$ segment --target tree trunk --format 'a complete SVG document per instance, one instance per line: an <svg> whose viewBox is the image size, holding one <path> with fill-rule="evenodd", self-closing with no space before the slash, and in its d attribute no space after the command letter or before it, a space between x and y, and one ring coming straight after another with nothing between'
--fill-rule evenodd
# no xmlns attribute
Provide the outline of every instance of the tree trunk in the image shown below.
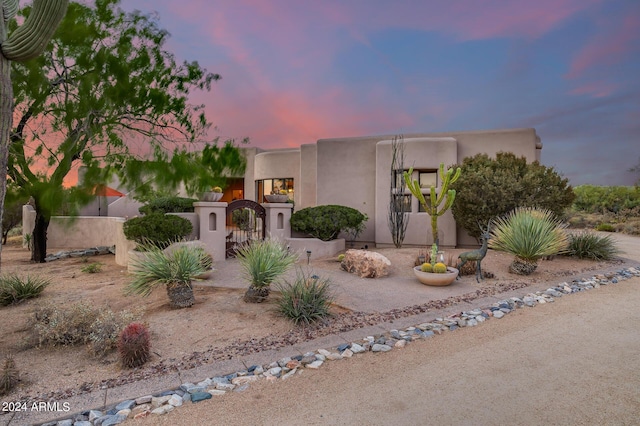
<svg viewBox="0 0 640 426"><path fill-rule="evenodd" d="M47 250L47 231L50 221L50 217L47 217L41 213L36 208L36 214L35 225L32 236L32 256L31 260L40 263L44 263L45 261Z"/></svg>

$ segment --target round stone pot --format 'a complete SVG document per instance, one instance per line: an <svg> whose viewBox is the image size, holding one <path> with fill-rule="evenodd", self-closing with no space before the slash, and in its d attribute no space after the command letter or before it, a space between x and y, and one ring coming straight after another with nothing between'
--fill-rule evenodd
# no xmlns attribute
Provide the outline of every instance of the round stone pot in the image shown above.
<svg viewBox="0 0 640 426"><path fill-rule="evenodd" d="M265 195L266 200L270 203L286 203L288 199L288 195L282 194L272 194L268 195Z"/></svg>
<svg viewBox="0 0 640 426"><path fill-rule="evenodd" d="M213 202L217 202L218 201L222 198L223 194L224 193L212 192L204 192L201 197L201 201Z"/></svg>
<svg viewBox="0 0 640 426"><path fill-rule="evenodd" d="M450 267L447 267L447 273L439 273L425 272L421 271L421 266L417 266L413 268L415 275L421 283L426 285L433 286L446 286L451 284L455 280L459 273L458 269Z"/></svg>

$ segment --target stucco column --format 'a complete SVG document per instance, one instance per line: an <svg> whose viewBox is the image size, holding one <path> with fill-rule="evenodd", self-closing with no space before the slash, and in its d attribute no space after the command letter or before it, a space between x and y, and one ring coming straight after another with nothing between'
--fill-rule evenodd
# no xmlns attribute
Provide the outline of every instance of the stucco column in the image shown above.
<svg viewBox="0 0 640 426"><path fill-rule="evenodd" d="M291 229L290 222L293 206L291 203L263 203L262 205L266 211L265 225L266 229L266 235L269 237L276 238L282 241L286 238L291 238Z"/></svg>
<svg viewBox="0 0 640 426"><path fill-rule="evenodd" d="M215 261L224 261L226 248L226 209L228 204L225 202L208 202L201 201L193 203L194 209L199 221L199 240L205 244L208 252L212 255Z"/></svg>

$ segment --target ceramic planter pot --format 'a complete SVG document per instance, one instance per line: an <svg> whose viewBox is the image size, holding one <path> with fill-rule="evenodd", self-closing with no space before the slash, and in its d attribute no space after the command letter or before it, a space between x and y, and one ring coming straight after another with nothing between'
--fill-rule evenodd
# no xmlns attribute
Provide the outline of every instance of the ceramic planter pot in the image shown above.
<svg viewBox="0 0 640 426"><path fill-rule="evenodd" d="M288 199L288 195L282 194L272 194L268 195L265 195L266 200L270 203L286 203Z"/></svg>
<svg viewBox="0 0 640 426"><path fill-rule="evenodd" d="M447 273L441 273L425 272L421 271L421 266L417 266L413 268L415 275L421 283L426 285L433 286L446 286L451 284L455 280L459 273L458 269L450 267L447 267Z"/></svg>
<svg viewBox="0 0 640 426"><path fill-rule="evenodd" d="M202 195L201 200L204 201L211 202L215 202L219 201L222 197L224 193L212 192L204 192Z"/></svg>

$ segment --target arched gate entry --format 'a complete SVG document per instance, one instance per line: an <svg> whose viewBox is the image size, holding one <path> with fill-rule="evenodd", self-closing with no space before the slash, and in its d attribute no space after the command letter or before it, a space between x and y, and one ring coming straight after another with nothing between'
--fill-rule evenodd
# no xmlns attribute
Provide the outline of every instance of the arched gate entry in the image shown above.
<svg viewBox="0 0 640 426"><path fill-rule="evenodd" d="M237 249L243 246L250 244L254 241L259 240L264 240L266 233L265 221L266 217L266 212L263 206L251 200L233 200L228 206L226 210L226 229L227 233L225 254L227 258L231 257L235 257Z"/></svg>

